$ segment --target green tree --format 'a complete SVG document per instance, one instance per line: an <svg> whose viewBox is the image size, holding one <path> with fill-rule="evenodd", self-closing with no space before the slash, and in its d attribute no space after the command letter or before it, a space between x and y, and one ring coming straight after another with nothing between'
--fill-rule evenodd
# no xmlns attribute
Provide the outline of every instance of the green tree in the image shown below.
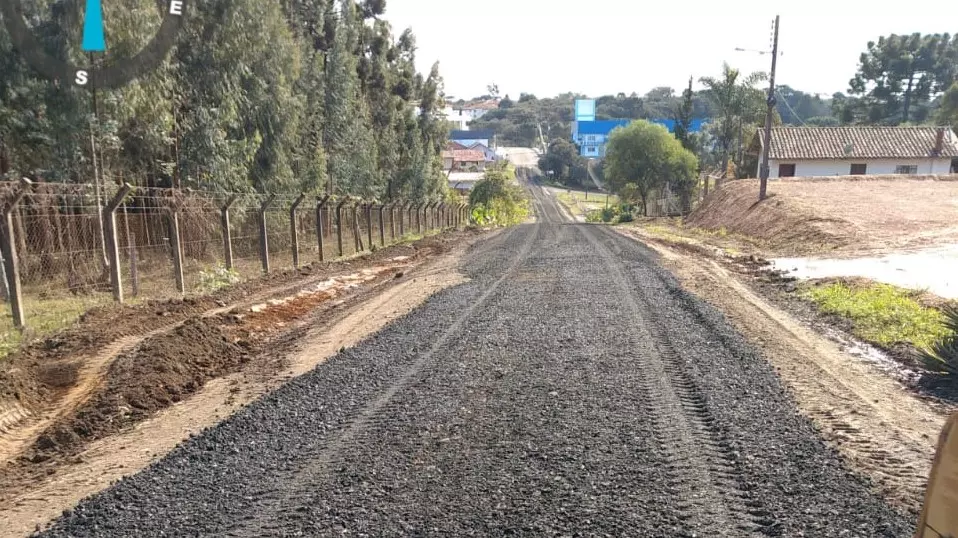
<svg viewBox="0 0 958 538"><path fill-rule="evenodd" d="M754 73L743 77L739 70L732 68L725 62L721 77L703 77L699 81L706 86L706 93L712 102L715 115L710 119L714 124L714 136L721 158L721 177L726 178L732 147L738 142L738 148L744 147L744 138L747 126L750 132L752 127L765 119L761 111L764 105L764 101L761 90L756 89L754 85L766 79L765 73ZM743 152L739 149L735 159L741 163Z"/></svg>
<svg viewBox="0 0 958 538"><path fill-rule="evenodd" d="M586 166L586 160L580 155L578 150L572 142L562 138L556 138L550 142L547 151L539 160L539 168L545 172L550 172L555 179L566 185L582 185L588 177L588 172Z"/></svg>
<svg viewBox="0 0 958 538"><path fill-rule="evenodd" d="M690 76L688 88L683 92L682 101L675 111L673 116L675 121L674 136L683 144L681 145L690 151L695 151L695 146L691 129L693 117L693 97L694 93L692 89L693 80Z"/></svg>
<svg viewBox="0 0 958 538"><path fill-rule="evenodd" d="M507 226L521 223L527 218L530 212L529 203L524 190L516 183L506 164L501 164L488 169L470 192L469 202L473 209L473 218L479 225L502 225Z"/></svg>
<svg viewBox="0 0 958 538"><path fill-rule="evenodd" d="M958 130L958 82L954 82L942 96L936 120L941 125L950 125L953 129Z"/></svg>
<svg viewBox="0 0 958 538"><path fill-rule="evenodd" d="M636 193L642 205L644 214L648 215L648 199L652 192L667 185L679 193L683 200L687 199L695 184L698 164L694 155L689 151L663 126L640 120L616 129L610 135L605 162L605 179L610 188L618 194L632 196Z"/></svg>
<svg viewBox="0 0 958 538"><path fill-rule="evenodd" d="M870 123L907 123L913 120L922 121L928 116L931 97L944 91L955 81L958 70L958 35L953 38L948 34L925 35L915 33L910 35L897 35L881 36L877 42L868 42L866 51L861 55L857 74L850 81L850 92L863 99L864 120Z"/></svg>

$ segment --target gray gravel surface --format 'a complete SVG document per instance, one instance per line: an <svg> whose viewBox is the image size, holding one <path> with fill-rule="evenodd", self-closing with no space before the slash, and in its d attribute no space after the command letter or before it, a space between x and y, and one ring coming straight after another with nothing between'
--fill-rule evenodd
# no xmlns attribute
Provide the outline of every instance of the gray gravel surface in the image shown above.
<svg viewBox="0 0 958 538"><path fill-rule="evenodd" d="M907 537L914 525L873 494L865 482L848 471L797 410L769 365L711 308L685 292L648 249L601 226L561 223L553 201L534 188L541 223L520 226L479 244L463 264L472 281L439 293L412 313L181 446L161 461L81 504L54 524L45 536L708 536Z"/></svg>

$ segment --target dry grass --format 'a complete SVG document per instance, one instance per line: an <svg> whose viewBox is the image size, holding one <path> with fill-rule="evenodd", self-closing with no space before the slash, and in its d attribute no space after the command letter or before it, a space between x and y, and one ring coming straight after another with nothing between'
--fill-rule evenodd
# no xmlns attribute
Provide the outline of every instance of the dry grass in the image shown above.
<svg viewBox="0 0 958 538"><path fill-rule="evenodd" d="M769 186L770 197L761 203L757 201L758 180L745 180L729 182L703 202L686 220L689 225L710 230L720 229L765 241L773 251L785 254L807 254L831 251L852 252L915 248L958 241L958 181L926 180L906 178L887 179L828 178L772 181Z"/></svg>

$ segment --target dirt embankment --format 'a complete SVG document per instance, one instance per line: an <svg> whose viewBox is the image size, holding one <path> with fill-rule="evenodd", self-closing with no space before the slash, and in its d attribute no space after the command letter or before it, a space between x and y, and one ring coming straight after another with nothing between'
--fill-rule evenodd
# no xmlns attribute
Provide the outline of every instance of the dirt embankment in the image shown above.
<svg viewBox="0 0 958 538"><path fill-rule="evenodd" d="M116 306L90 310L75 326L42 341L36 342L0 361L0 474L14 462L27 466L78 453L89 442L116 433L197 392L207 381L242 370L254 355L266 353L272 337L289 329L323 304L403 274L411 266L447 250L476 234L472 231L451 233L383 249L364 257L335 263L314 265L250 281L209 296L131 306Z"/></svg>
<svg viewBox="0 0 958 538"><path fill-rule="evenodd" d="M958 242L958 176L942 176L924 179L877 176L777 180L769 183L769 198L761 202L757 200L758 180L742 180L729 182L712 194L685 220L688 225L709 230L723 230L760 240L768 253L782 255L800 255L826 252L845 253L920 248L942 243Z"/></svg>

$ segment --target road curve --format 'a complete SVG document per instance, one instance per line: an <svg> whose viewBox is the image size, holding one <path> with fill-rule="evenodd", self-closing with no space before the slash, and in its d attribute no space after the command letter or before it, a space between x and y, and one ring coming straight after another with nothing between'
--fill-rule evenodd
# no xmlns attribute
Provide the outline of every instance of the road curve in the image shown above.
<svg viewBox="0 0 958 538"><path fill-rule="evenodd" d="M908 537L914 524L873 494L864 481L850 473L796 409L769 365L715 311L684 291L647 248L602 226L565 223L553 199L532 186L539 222L513 228L476 246L462 267L472 281L440 292L415 311L183 445L146 470L85 501L54 524L45 536L547 536Z"/></svg>

